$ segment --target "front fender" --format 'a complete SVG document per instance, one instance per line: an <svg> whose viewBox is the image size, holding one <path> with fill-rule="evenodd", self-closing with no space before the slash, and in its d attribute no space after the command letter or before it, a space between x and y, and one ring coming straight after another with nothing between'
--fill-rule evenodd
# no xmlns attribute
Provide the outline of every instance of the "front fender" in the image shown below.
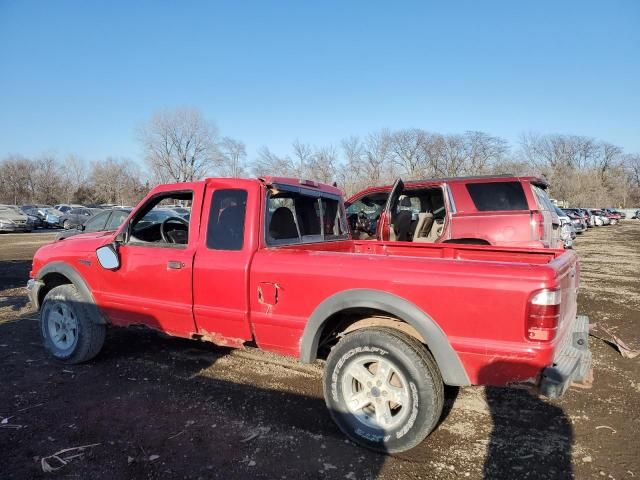
<svg viewBox="0 0 640 480"><path fill-rule="evenodd" d="M439 368L445 384L450 385L462 386L471 384L464 368L457 354L450 344L446 335L435 321L417 306L400 297L386 292L369 289L352 289L335 294L323 301L314 311L310 317L304 330L300 346L300 360L305 363L311 363L316 359L318 347L323 328L327 320L333 315L347 309L358 308L370 308L385 312L404 321L414 327L420 334L434 357Z"/></svg>
<svg viewBox="0 0 640 480"><path fill-rule="evenodd" d="M67 279L74 285L85 300L87 306L92 314L91 317L97 324L104 324L108 323L105 317L98 307L92 294L88 284L77 270L67 263L62 261L55 261L47 264L40 268L30 290L30 294L31 300L37 310L40 309L41 298L40 291L43 287L46 287L46 276L52 274L58 274L63 276Z"/></svg>

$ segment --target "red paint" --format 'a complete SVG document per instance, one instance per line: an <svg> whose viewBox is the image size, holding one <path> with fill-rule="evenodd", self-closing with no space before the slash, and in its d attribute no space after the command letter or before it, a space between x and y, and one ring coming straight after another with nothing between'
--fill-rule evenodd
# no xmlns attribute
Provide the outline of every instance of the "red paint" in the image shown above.
<svg viewBox="0 0 640 480"><path fill-rule="evenodd" d="M295 179L240 180L236 179L209 179L200 182L160 186L153 190L138 207L157 192L190 189L194 191L188 243L184 249L120 245L121 269L114 271L105 270L98 263L95 252L97 248L114 241L117 232L81 235L42 247L34 256L32 277L36 278L43 265L56 261L68 262L84 278L99 306L113 324L122 326L141 323L177 336L214 339L218 343L238 346L243 341L254 340L262 349L294 356L299 355L301 334L310 316L319 304L332 295L349 289L364 288L389 292L412 303L430 316L445 333L464 366L472 383L504 383L530 379L551 363L555 351L576 314L577 256L573 251L445 244L345 240L293 246L266 247L264 240L265 183L273 181L299 185ZM206 248L207 224L212 195L215 189L244 188L248 191L243 249L238 251L217 251ZM525 335L530 296L541 289L561 290L562 296L554 338L549 341L531 341ZM502 360L513 360L516 368L498 371L489 378L478 378L482 368ZM340 193L335 187L320 185L311 187L323 192ZM185 266L178 270L165 268L168 261L182 262ZM461 200L457 203L459 211L469 205ZM79 263L78 259L89 259L92 264Z"/></svg>

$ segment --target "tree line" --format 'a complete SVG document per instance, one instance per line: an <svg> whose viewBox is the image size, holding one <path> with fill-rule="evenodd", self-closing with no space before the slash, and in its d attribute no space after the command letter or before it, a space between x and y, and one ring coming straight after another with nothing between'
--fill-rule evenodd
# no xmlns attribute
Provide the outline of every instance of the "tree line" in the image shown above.
<svg viewBox="0 0 640 480"><path fill-rule="evenodd" d="M413 179L491 174L543 175L550 183L552 197L574 206L603 206L630 207L640 205L640 154L624 152L621 147L586 136L524 133L515 145L484 132L470 131L459 134L443 134L416 128L377 131L363 137L349 136L333 144L317 146L296 139L288 152L274 152L267 146L262 147L254 158L249 160L245 143L224 135L196 109L179 108L158 112L135 132L144 153L144 169L130 159L114 158L86 162L73 154L63 159L47 154L31 159L18 155L10 155L0 161L0 203L100 203L135 204L157 183L193 181L207 176L236 177L274 175L313 179L326 183L335 183L349 195L371 185L392 183L396 178Z"/></svg>

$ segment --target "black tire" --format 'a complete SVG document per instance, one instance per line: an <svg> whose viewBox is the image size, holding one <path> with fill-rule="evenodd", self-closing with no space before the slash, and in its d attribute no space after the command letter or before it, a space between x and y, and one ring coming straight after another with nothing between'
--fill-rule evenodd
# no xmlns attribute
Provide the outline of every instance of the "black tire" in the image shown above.
<svg viewBox="0 0 640 480"><path fill-rule="evenodd" d="M63 228L65 229L69 229L71 228L69 220L64 220L63 224L62 225Z"/></svg>
<svg viewBox="0 0 640 480"><path fill-rule="evenodd" d="M40 310L40 324L45 348L57 359L68 364L76 364L88 361L96 356L100 351L104 343L106 332L106 326L95 322L91 317L90 311L85 300L73 284L64 284L51 289L46 295ZM63 347L52 338L52 329L55 329L55 318L59 318L62 311L75 322L74 340L69 342L69 346Z"/></svg>
<svg viewBox="0 0 640 480"><path fill-rule="evenodd" d="M353 441L372 450L391 453L406 451L420 444L435 427L442 413L444 398L444 386L437 366L429 351L417 340L391 328L378 327L358 330L347 335L334 346L329 355L324 370L324 391L325 401L333 419L341 430ZM387 394L383 387L370 389L347 373L350 366L364 365L374 357L382 358L389 364L405 379L407 391L407 405L397 406L396 414L391 413L392 422L400 422L386 428L372 424L376 415L373 400L388 404L392 412L394 403L383 400ZM371 404L361 409L358 415L350 411L345 396L353 394L354 389L362 388L367 397L372 399Z"/></svg>

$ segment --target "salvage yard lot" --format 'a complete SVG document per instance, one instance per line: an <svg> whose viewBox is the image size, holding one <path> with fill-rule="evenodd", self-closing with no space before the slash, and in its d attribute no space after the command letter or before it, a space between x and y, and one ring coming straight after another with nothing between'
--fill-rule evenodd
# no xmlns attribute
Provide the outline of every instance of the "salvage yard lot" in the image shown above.
<svg viewBox="0 0 640 480"><path fill-rule="evenodd" d="M66 465L49 459L51 467L61 467L53 476L76 478L321 478L352 479L381 478L640 478L640 357L625 360L612 346L591 337L595 380L593 389L571 389L561 400L541 400L520 389L479 388L449 389L443 422L423 444L408 453L384 457L348 443L330 419L321 396L321 364L307 365L252 349L234 351L207 344L171 338L142 329L110 330L103 352L89 364L68 367L55 362L41 347L39 327L23 293L32 256L38 246L54 238L50 233L0 235L0 360L3 369L0 390L0 449L3 453L0 478L51 478L42 471L42 458L67 448L94 444ZM578 237L575 246L581 257L581 289L578 312L588 315L592 322L604 323L633 348L640 348L640 221L627 220L616 226L595 228Z"/></svg>

